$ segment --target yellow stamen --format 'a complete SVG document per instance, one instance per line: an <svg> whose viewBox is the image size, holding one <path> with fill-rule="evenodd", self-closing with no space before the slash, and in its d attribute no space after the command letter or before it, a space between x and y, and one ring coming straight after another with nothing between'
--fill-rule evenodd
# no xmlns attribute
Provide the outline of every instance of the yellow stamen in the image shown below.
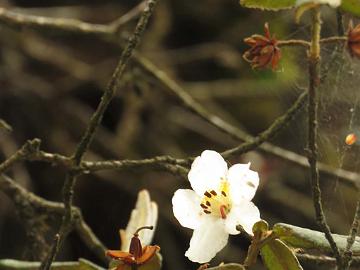
<svg viewBox="0 0 360 270"><path fill-rule="evenodd" d="M229 187L229 183L224 178L219 185L219 189L215 190L210 190L206 191L200 205L203 210L204 213L213 215L219 217L223 219L226 219L227 215L230 211L231 207L231 202L229 196L228 198Z"/></svg>

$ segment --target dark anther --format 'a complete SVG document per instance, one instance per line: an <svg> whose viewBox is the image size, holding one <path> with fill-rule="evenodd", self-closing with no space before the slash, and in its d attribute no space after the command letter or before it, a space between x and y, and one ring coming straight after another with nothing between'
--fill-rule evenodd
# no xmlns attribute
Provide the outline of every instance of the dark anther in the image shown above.
<svg viewBox="0 0 360 270"><path fill-rule="evenodd" d="M249 181L245 183L247 184L247 185L253 188L255 188L255 185L251 182Z"/></svg>

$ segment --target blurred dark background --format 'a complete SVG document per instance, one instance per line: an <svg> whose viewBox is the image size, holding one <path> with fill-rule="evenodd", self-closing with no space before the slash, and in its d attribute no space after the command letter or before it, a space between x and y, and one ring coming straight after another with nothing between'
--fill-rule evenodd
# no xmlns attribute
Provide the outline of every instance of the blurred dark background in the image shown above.
<svg viewBox="0 0 360 270"><path fill-rule="evenodd" d="M247 48L242 39L254 33L263 34L264 22L270 22L270 30L279 38L308 38L309 26L305 17L301 25L294 24L293 11L263 12L242 8L236 0L203 0L195 1L161 0L138 50L178 82L187 92L208 109L235 125L255 135L266 128L291 105L306 85L307 76L306 55L304 50L297 48L284 49L279 69L274 72L269 70L255 71L242 58L242 54ZM14 30L0 25L0 116L14 128L11 133L0 130L0 156L2 160L14 153L26 140L36 137L42 139L42 150L68 155L72 153L84 130L115 67L121 51L118 46L95 37L72 34L60 35L54 32L43 34L30 30ZM179 101L164 90L160 83L132 63L128 67L121 90L109 107L85 160L125 159L138 159L166 154L176 157L199 155L204 149L224 150L241 143L232 139L184 108ZM74 203L81 208L85 219L96 234L109 248L119 248L118 229L125 227L139 191L144 188L149 190L152 198L160 207L158 226L154 242L161 246L165 269L197 269L196 265L188 261L184 256L192 231L180 226L172 214L171 197L176 189L189 187L189 183L168 173L148 170L119 172L109 171L80 176L76 186ZM358 131L359 121L357 106L359 100L357 70L357 64L345 54L345 64L333 56L334 47L328 45L322 52L328 74L320 95L320 123L319 148L321 160L333 166L358 171L358 146L344 147L345 134ZM316 229L308 179L306 170L262 152L251 152L228 161L232 163L252 161L252 169L259 171L261 183L254 201L262 213L262 217L270 223L283 222ZM20 13L56 17L76 18L87 22L103 24L111 22L137 5L140 1L68 1L64 0L44 1L0 1L0 5ZM61 201L61 190L65 174L63 169L40 162L27 162L18 164L8 173L19 183L36 194L50 200ZM325 209L334 232L347 234L355 206L355 191L333 178L322 176L321 181L323 189ZM29 259L24 228L17 216L11 199L0 192L0 258ZM306 109L272 143L304 155L306 143ZM85 246L75 233L70 235L57 258L61 260L75 260L80 257L102 264ZM249 242L242 236L232 236L228 245L213 262L243 262ZM324 8L324 35L336 35L336 14L328 8ZM124 35L132 31L137 20L133 20L121 28Z"/></svg>

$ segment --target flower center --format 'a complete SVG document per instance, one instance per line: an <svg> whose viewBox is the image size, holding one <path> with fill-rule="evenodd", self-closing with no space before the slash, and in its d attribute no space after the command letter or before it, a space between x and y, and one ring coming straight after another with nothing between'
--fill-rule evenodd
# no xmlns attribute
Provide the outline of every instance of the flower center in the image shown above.
<svg viewBox="0 0 360 270"><path fill-rule="evenodd" d="M206 191L200 205L203 210L204 214L209 214L226 219L227 215L230 211L231 207L231 203L228 194L229 185L227 181L223 180L220 185L220 186L217 193L215 190L210 190Z"/></svg>

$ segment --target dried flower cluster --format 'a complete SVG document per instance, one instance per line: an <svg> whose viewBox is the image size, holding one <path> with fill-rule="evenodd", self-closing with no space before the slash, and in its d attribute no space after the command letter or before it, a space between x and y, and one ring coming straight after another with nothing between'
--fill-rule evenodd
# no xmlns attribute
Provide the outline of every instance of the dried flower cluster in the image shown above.
<svg viewBox="0 0 360 270"><path fill-rule="evenodd" d="M348 35L348 41L347 43L348 49L351 55L354 57L360 58L360 24L358 24L355 28L351 25L349 26Z"/></svg>
<svg viewBox="0 0 360 270"><path fill-rule="evenodd" d="M251 47L249 50L244 53L243 58L251 64L252 68L265 68L270 66L273 70L276 68L281 56L281 52L279 47L277 45L278 42L273 35L273 37L271 37L268 24L267 22L264 27L265 36L259 35L253 35L250 37L244 39L244 42Z"/></svg>

